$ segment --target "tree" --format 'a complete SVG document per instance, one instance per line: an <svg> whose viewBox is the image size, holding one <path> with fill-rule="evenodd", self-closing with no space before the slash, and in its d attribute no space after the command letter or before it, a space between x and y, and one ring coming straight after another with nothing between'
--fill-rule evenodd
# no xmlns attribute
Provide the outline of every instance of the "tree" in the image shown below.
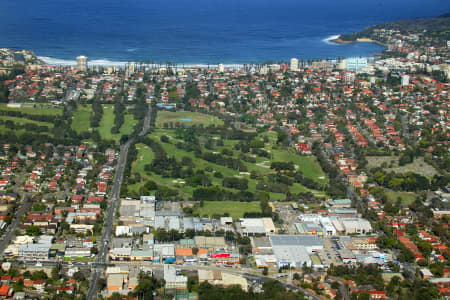
<svg viewBox="0 0 450 300"><path fill-rule="evenodd" d="M193 255L197 255L197 254L199 250L197 247L193 247L192 250Z"/></svg>
<svg viewBox="0 0 450 300"><path fill-rule="evenodd" d="M109 299L112 300L122 300L122 297L119 293L115 292L114 292Z"/></svg>
<svg viewBox="0 0 450 300"><path fill-rule="evenodd" d="M53 266L51 274L51 278L56 281L60 279L59 272L60 271L59 266L61 265L58 265L54 267Z"/></svg>
<svg viewBox="0 0 450 300"><path fill-rule="evenodd" d="M79 272L75 272L73 276L73 278L79 282L83 281L84 279L85 281L85 274L83 272L77 271Z"/></svg>
<svg viewBox="0 0 450 300"><path fill-rule="evenodd" d="M26 234L32 236L39 236L41 234L41 230L40 227L33 225L31 225L26 228Z"/></svg>
<svg viewBox="0 0 450 300"><path fill-rule="evenodd" d="M159 281L155 278L149 275L144 273L140 273L139 275L138 282L139 282L134 291L133 290L133 295L137 296L140 299L153 299L153 293L154 291L162 286L161 282Z"/></svg>
<svg viewBox="0 0 450 300"><path fill-rule="evenodd" d="M363 292L359 294L357 299L360 300L370 300L370 293L366 291Z"/></svg>
<svg viewBox="0 0 450 300"><path fill-rule="evenodd" d="M426 257L428 257L431 253L433 251L433 247L432 247L431 243L430 243L426 241L420 241L417 245L417 246L422 254Z"/></svg>
<svg viewBox="0 0 450 300"><path fill-rule="evenodd" d="M265 266L262 272L262 275L265 276L269 275L268 274L268 268L266 267Z"/></svg>
<svg viewBox="0 0 450 300"><path fill-rule="evenodd" d="M99 253L99 251L97 247L95 246L91 248L90 253L95 255Z"/></svg>
<svg viewBox="0 0 450 300"><path fill-rule="evenodd" d="M31 278L33 280L46 280L48 277L46 273L44 271L40 270L40 271L33 272Z"/></svg>

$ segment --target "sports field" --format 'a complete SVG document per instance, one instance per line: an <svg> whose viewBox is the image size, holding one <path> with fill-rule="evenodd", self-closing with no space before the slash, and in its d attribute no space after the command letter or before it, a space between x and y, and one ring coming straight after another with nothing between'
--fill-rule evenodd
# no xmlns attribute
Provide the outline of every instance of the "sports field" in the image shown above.
<svg viewBox="0 0 450 300"><path fill-rule="evenodd" d="M176 123L184 124L186 126L203 124L203 126L216 125L223 125L223 121L218 118L214 116L209 115L195 112L174 112L162 111L158 113L156 121L156 126L163 129L165 122L169 127L171 122L175 128Z"/></svg>
<svg viewBox="0 0 450 300"><path fill-rule="evenodd" d="M26 103L22 104L20 108L15 108L7 107L7 103L0 103L0 110L7 111L17 111L28 114L39 115L61 115L63 110L61 107L56 107L50 104L38 103Z"/></svg>
<svg viewBox="0 0 450 300"><path fill-rule="evenodd" d="M194 213L198 213L201 217L206 215L210 217L215 214L222 215L229 212L230 217L237 218L242 218L245 212L261 212L260 202L245 202L223 201L205 201L202 207L196 207Z"/></svg>

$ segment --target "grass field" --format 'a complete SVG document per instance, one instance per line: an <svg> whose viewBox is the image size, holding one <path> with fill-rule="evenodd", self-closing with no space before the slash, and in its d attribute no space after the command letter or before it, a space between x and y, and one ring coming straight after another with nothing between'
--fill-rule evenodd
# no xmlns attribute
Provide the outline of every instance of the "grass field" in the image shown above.
<svg viewBox="0 0 450 300"><path fill-rule="evenodd" d="M74 130L78 133L88 131L90 127L90 117L92 112L92 108L90 104L89 105L83 106L79 105L76 110L73 114L71 128Z"/></svg>
<svg viewBox="0 0 450 300"><path fill-rule="evenodd" d="M203 124L204 126L208 126L213 124L218 125L223 125L223 121L218 118L214 116L209 115L195 112L174 112L162 111L158 113L156 121L156 127L163 128L164 123L168 123L172 122L173 124L178 123L187 125L194 125ZM190 119L193 121L180 121L180 119Z"/></svg>
<svg viewBox="0 0 450 300"><path fill-rule="evenodd" d="M260 202L245 202L223 201L205 201L203 207L196 207L194 213L198 213L201 216L207 215L211 217L211 216L215 214L222 215L229 212L230 217L235 218L242 218L245 212L261 212Z"/></svg>
<svg viewBox="0 0 450 300"><path fill-rule="evenodd" d="M400 197L403 205L408 205L414 201L416 201L415 200L417 196L415 193L407 192L400 192L390 191L386 191L385 193L389 201L390 201L394 203L396 202L398 197Z"/></svg>
<svg viewBox="0 0 450 300"><path fill-rule="evenodd" d="M61 115L63 110L64 109L57 107L52 106L54 105L47 104L35 103L31 103L23 104L21 108L9 108L6 103L0 103L0 110L13 111L18 111L24 113L38 115Z"/></svg>

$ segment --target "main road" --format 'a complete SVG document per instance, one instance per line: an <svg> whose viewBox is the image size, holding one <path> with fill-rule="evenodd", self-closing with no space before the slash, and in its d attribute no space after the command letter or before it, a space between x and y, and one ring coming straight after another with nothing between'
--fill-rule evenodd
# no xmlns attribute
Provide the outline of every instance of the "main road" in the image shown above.
<svg viewBox="0 0 450 300"><path fill-rule="evenodd" d="M115 213L119 204L120 194L120 189L122 182L124 169L125 169L127 155L130 145L134 142L134 137L132 137L121 146L120 147L120 154L116 169L115 175L110 194L108 210L100 242L99 252L96 257L96 263L103 264L106 262L108 255L109 243L111 239L113 229ZM100 276L100 271L96 269L92 271L92 272L88 294L86 299L91 300L96 295L97 289L97 283ZM147 133L150 126L151 105L148 105L148 109L143 123L143 127L138 136L142 136Z"/></svg>

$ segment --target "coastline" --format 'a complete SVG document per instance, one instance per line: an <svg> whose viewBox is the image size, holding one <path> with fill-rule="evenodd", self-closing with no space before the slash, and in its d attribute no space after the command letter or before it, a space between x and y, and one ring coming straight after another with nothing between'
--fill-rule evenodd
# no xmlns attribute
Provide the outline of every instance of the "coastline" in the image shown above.
<svg viewBox="0 0 450 300"><path fill-rule="evenodd" d="M346 41L341 39L339 34L339 37L335 39L331 39L328 41L333 42L339 44L346 44L365 43L374 43L384 47L388 47L388 45L379 41L368 38L358 38L354 41Z"/></svg>

